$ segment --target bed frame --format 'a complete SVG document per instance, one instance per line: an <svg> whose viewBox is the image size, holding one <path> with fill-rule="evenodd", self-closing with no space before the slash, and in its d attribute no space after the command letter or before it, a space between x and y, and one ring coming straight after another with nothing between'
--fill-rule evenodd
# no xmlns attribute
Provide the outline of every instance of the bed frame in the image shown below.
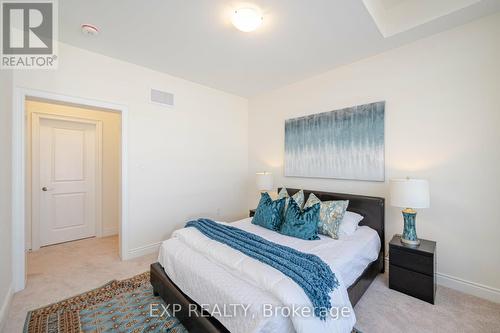
<svg viewBox="0 0 500 333"><path fill-rule="evenodd" d="M381 240L381 249L377 260L373 262L366 268L362 274L348 289L349 298L353 308L378 274L384 272L385 266L384 260L385 246L384 228L385 220L384 212L385 198L373 197L349 194L304 190L305 197L306 201L310 193L314 193L321 201L336 200L349 200L349 206L347 210L361 214L364 218L360 224L368 226L377 231ZM151 267L150 279L156 296L160 295L167 305L173 306L174 303L180 305L180 311L176 312L176 316L186 328L190 332L210 333L229 332L219 321L207 313L193 300L186 295L173 283L159 263L153 263ZM288 193L292 195L299 191L298 189L287 189Z"/></svg>

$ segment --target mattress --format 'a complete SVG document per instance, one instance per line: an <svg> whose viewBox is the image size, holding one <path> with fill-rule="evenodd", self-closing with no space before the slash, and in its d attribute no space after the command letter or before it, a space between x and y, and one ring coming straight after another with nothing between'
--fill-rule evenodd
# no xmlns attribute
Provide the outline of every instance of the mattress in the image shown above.
<svg viewBox="0 0 500 333"><path fill-rule="evenodd" d="M159 262L173 282L188 296L202 306L212 304L224 305L243 304L252 304L246 316L213 315L220 321L232 332L293 332L294 328L289 318L279 316L263 317L259 314L260 304L271 304L280 305L278 300L271 295L245 279L228 271L222 266L188 247L176 239L171 239L162 243L159 254ZM315 254L338 272L337 278L342 281L347 288L359 277L367 266L378 258L381 244L377 232L369 227L362 226L351 236L342 236L338 241L320 234L320 240L309 241L282 235L276 232L251 224L251 217L229 224L258 235L272 242L291 247L303 252Z"/></svg>

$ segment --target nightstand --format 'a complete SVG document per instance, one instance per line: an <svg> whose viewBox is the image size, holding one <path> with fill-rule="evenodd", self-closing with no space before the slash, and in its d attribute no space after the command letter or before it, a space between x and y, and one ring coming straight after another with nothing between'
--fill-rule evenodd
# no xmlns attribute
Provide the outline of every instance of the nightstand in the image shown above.
<svg viewBox="0 0 500 333"><path fill-rule="evenodd" d="M416 247L409 247L402 244L400 240L400 235L395 235L389 243L389 288L393 289L433 304L435 300L436 282L436 242L422 239L420 245Z"/></svg>
<svg viewBox="0 0 500 333"><path fill-rule="evenodd" d="M255 214L256 209L253 209L249 210L249 217L253 217Z"/></svg>

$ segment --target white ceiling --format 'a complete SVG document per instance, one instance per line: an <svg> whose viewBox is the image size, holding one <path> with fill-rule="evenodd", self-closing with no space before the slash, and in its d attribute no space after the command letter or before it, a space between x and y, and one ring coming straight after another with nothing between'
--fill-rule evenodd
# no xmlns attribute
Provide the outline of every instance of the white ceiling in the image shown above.
<svg viewBox="0 0 500 333"><path fill-rule="evenodd" d="M329 70L334 68L459 25L500 10L500 0L484 0L388 38L384 38L361 0L256 0L251 2L263 9L264 23L259 30L251 33L243 33L232 27L229 20L230 12L239 2L219 0L125 0L106 1L100 0L61 0L59 4L59 35L62 42L137 64L245 97L249 97ZM96 24L102 33L96 38L89 38L80 32L80 23ZM383 0L385 8L398 7L406 0Z"/></svg>
<svg viewBox="0 0 500 333"><path fill-rule="evenodd" d="M426 23L473 5L478 3L482 0L389 0L363 0L364 4L373 18L383 36L389 37L422 25Z"/></svg>

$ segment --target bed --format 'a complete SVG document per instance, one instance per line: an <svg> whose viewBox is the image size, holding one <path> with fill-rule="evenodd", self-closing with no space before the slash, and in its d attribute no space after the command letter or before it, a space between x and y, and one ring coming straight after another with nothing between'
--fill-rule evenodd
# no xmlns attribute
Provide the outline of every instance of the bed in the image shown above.
<svg viewBox="0 0 500 333"><path fill-rule="evenodd" d="M151 266L151 281L155 294L161 296L168 305L179 304L176 315L190 332L226 332L231 331L294 332L293 324L287 318L255 319L254 314L236 318L227 318L219 317L220 321L206 313L202 306L208 302L229 304L240 303L250 304L263 303L279 304L279 301L238 275L232 274L212 260L197 253L191 253L189 248L185 248L174 240L169 240L162 244L159 255L159 261ZM384 198L304 190L306 199L312 191L321 200L350 200L348 210L361 214L364 218L354 235L341 237L338 241L323 236L319 241L304 241L281 235L277 233L251 224L251 219L244 219L231 224L246 231L255 233L271 241L296 248L304 252L317 254L326 262L335 266L346 287L349 301L354 306L378 274L384 271ZM298 189L287 189L290 195L296 193Z"/></svg>

